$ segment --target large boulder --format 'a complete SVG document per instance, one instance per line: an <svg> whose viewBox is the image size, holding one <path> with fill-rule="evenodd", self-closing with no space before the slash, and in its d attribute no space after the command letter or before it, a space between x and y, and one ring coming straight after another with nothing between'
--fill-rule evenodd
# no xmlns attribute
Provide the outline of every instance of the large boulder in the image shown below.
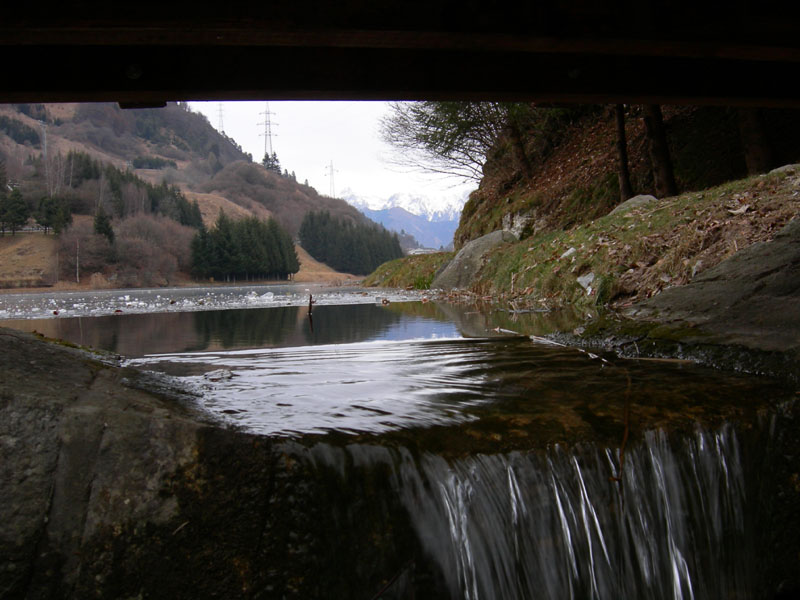
<svg viewBox="0 0 800 600"><path fill-rule="evenodd" d="M431 284L431 288L445 290L464 289L470 286L483 263L483 258L487 252L502 244L519 241L512 232L498 230L471 241L464 246L447 266L439 273Z"/></svg>
<svg viewBox="0 0 800 600"><path fill-rule="evenodd" d="M684 322L697 327L721 342L732 343L760 350L800 353L800 219L795 218L778 233L772 241L753 244L696 277L687 285L667 289L650 299L636 305L625 311L628 317L651 319L667 323Z"/></svg>
<svg viewBox="0 0 800 600"><path fill-rule="evenodd" d="M616 206L609 214L609 216L614 215L623 214L631 210L648 206L658 201L657 198L651 195L637 195Z"/></svg>

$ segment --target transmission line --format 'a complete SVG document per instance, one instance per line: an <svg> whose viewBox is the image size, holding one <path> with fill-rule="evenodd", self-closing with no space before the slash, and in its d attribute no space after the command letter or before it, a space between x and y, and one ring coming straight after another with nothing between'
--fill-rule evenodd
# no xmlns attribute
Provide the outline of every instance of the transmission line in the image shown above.
<svg viewBox="0 0 800 600"><path fill-rule="evenodd" d="M271 112L269 106L269 102L265 102L265 110L259 114L264 116L264 121L258 123L259 126L263 125L264 129L263 133L258 134L264 137L264 152L265 156L272 156L273 152L272 137L273 137L272 126L278 124L271 121L271 116L275 114Z"/></svg>

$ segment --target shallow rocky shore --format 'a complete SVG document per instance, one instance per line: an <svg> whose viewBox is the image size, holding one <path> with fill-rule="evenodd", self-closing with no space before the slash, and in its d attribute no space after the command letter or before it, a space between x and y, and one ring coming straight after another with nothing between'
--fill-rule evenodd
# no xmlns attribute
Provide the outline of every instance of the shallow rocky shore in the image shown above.
<svg viewBox="0 0 800 600"><path fill-rule="evenodd" d="M754 244L698 276L687 285L670 288L613 316L598 320L575 332L554 336L564 342L584 346L612 349L625 356L641 355L686 358L721 368L781 376L795 382L800 381L800 219L794 219L770 242Z"/></svg>

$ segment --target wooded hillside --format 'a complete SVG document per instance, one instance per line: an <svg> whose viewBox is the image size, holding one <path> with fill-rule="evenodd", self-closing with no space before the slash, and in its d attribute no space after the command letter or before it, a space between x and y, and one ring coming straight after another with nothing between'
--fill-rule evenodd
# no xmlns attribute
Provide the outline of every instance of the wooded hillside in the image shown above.
<svg viewBox="0 0 800 600"><path fill-rule="evenodd" d="M190 243L198 230L215 226L221 210L234 220L256 216L266 227L270 219L291 238L296 237L303 218L311 210L323 210L352 226L369 223L367 219L344 201L323 196L310 186L298 184L294 175L280 169L276 154L263 164L256 162L232 139L216 131L202 114L192 112L187 103L171 103L160 109L120 109L117 104L0 105L0 231L13 234L22 229L37 228L45 234L53 233L61 237L57 247L65 259L42 270L40 285L62 278L77 280L97 272L117 286L162 285L192 274L205 277L215 269L192 265ZM285 277L295 265L290 259L289 270L265 268L257 273Z"/></svg>
<svg viewBox="0 0 800 600"><path fill-rule="evenodd" d="M507 228L523 238L541 232L562 230L606 215L618 204L634 195L647 194L662 198L680 193L705 189L779 166L800 161L800 111L742 109L718 107L659 107L661 123L653 125L653 108L638 105L618 106L598 106L524 107L514 122L495 137L486 155L479 186L465 206L455 238L456 249L470 240L497 229ZM662 146L656 139L659 129L663 134ZM621 160L627 164L624 174Z"/></svg>
<svg viewBox="0 0 800 600"><path fill-rule="evenodd" d="M491 110L435 102L419 104L415 113L401 106L387 130L414 151L410 158L431 157L442 167L460 169L465 159L480 165L480 174L471 173L480 184L464 207L455 241L456 248L498 229L513 232L519 241L494 236L498 246L479 254L468 267L453 260L468 281L448 284L434 279L451 259L449 255L430 256L424 261L407 259L381 267L366 280L369 285L393 285L423 288L452 285L483 297L507 298L513 305L593 307L606 304L622 305L653 296L668 287L682 285L750 245L770 240L798 214L800 158L800 111L706 107L497 105ZM495 120L490 128L483 122L487 116Z"/></svg>

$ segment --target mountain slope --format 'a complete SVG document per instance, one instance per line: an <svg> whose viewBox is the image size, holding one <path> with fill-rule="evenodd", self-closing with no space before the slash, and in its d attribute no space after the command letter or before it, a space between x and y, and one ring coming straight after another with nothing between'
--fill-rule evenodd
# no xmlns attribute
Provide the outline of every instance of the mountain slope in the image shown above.
<svg viewBox="0 0 800 600"><path fill-rule="evenodd" d="M350 204L356 207L369 218L398 233L404 232L413 236L422 246L430 248L448 248L452 246L453 236L459 222L462 208L466 200L465 196L454 195L448 198L439 198L435 200L418 195L406 194L395 194L385 199L359 197L346 190L344 197Z"/></svg>
<svg viewBox="0 0 800 600"><path fill-rule="evenodd" d="M335 216L342 217L354 222L366 222L365 217L343 200L321 196L315 189L269 171L260 165L243 161L236 161L225 166L206 182L196 187L197 191L216 194L223 197L245 209L254 212L265 209L284 227L293 235L296 235L303 218L307 212L325 210Z"/></svg>
<svg viewBox="0 0 800 600"><path fill-rule="evenodd" d="M454 244L458 249L469 241L497 229L512 229L526 237L536 233L566 229L605 216L620 202L615 116L613 106L573 107L561 110L564 116L548 121L549 130L534 129L524 133L522 142L530 162L530 175L525 175L510 155L508 140L500 140L487 159L479 189L472 193L464 208ZM664 106L664 127L679 192L705 189L748 175L737 109L722 107ZM628 106L624 118L631 181L634 194L656 194L642 106ZM800 110L765 109L760 111L764 133L771 149L773 167L800 161Z"/></svg>
<svg viewBox="0 0 800 600"><path fill-rule="evenodd" d="M54 187L54 181L46 181L43 165L36 166L34 159L47 153L50 170L64 181L70 178L69 165L63 158L71 151L84 152L96 161L113 165L153 184L167 183L176 186L197 200L202 213L218 212L218 200L202 195L212 193L261 218L269 213L294 236L307 210L328 210L332 214L361 222L365 219L345 202L320 195L315 189L268 170L257 164L231 139L215 130L204 115L192 112L186 103L170 103L165 108L121 110L116 104L98 103L93 104L25 105L0 105L0 116L23 125L38 135L38 142L17 143L0 129L0 158L4 160L8 178L21 183L27 196L44 196ZM136 168L141 164L159 168ZM50 180L56 179L52 173L48 173Z"/></svg>
<svg viewBox="0 0 800 600"><path fill-rule="evenodd" d="M422 216L414 214L403 208L395 206L395 207L376 210L362 207L361 212L370 219L381 224L388 229L398 233L402 231L413 236L423 246L429 248L446 248L452 245L453 236L458 225L458 219L435 221L430 221Z"/></svg>
<svg viewBox="0 0 800 600"><path fill-rule="evenodd" d="M322 196L314 189L257 164L232 139L216 131L202 114L192 112L187 103L172 103L161 109L121 110L115 103L42 105L30 104L0 105L0 175L5 190L18 189L35 217L41 198L51 198L73 216L75 235L92 237L92 217L102 209L112 220L113 228L137 239L126 239L117 251L98 242L81 256L81 268L90 274L95 268L120 285L158 285L188 273L190 262L189 240L195 233L182 225L214 225L221 210L236 220L253 215L260 219L273 218L294 237L307 211L326 211L338 218L357 223L367 223L367 218L344 201ZM135 249L137 266L127 276L117 279L115 254L126 260ZM163 255L162 240L176 240L169 257ZM65 264L60 265L62 280L68 276ZM58 274L47 275L50 283L58 279ZM16 281L23 281L17 275L7 274ZM168 224L170 218L183 224ZM147 272L148 284L140 278ZM0 280L5 274L0 264Z"/></svg>

